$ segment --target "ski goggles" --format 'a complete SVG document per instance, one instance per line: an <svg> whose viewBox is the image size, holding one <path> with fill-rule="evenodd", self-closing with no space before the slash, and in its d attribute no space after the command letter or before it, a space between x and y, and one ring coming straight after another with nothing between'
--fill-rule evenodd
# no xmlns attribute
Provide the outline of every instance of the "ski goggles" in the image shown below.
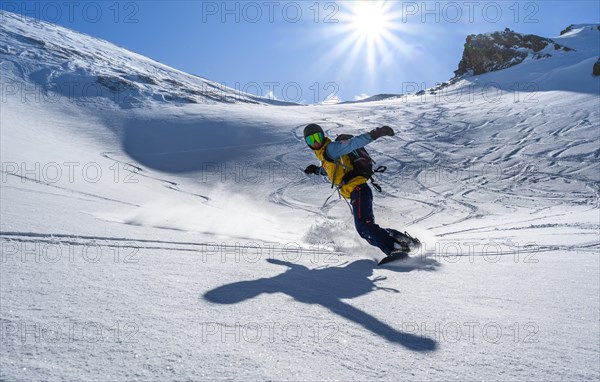
<svg viewBox="0 0 600 382"><path fill-rule="evenodd" d="M312 146L316 143L322 143L324 138L323 133L319 132L315 133L306 137L305 139L308 145L311 146Z"/></svg>

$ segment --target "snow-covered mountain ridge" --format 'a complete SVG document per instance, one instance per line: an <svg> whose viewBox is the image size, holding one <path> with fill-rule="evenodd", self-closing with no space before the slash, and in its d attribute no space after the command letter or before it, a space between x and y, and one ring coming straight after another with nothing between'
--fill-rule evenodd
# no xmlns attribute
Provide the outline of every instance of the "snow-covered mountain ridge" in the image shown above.
<svg viewBox="0 0 600 382"><path fill-rule="evenodd" d="M70 98L85 99L101 97L115 102L126 108L138 107L151 102L179 104L198 103L211 103L292 104L254 96L200 77L182 72L105 41L52 24L31 19L5 11L0 10L0 57L5 77L7 72L14 72L39 86L42 91L55 92Z"/></svg>
<svg viewBox="0 0 600 382"><path fill-rule="evenodd" d="M535 35L518 33L507 28L503 31L469 35L465 41L463 54L454 77L446 81L416 92L419 97L427 93L433 95L463 79L471 82L483 74L502 71L500 78L504 77L517 82L528 77L522 84L529 83L536 90L547 90L550 83L555 88L559 81L546 81L545 76L549 75L548 71L561 67L567 71L573 62L578 66L588 65L587 70L579 70L575 73L565 73L558 89L567 90L597 92L599 82L589 77L600 75L600 59L597 48L600 44L600 24L572 24L557 37L549 38ZM403 97L403 94L378 94L359 101L348 101L343 103L362 103ZM495 77L487 77L489 85L506 85L505 89L513 86L505 82L499 84ZM513 74L504 70L524 63L525 65ZM547 60L542 67L534 63L529 67L530 61ZM533 73L522 75L528 71ZM540 79L535 73L541 75Z"/></svg>

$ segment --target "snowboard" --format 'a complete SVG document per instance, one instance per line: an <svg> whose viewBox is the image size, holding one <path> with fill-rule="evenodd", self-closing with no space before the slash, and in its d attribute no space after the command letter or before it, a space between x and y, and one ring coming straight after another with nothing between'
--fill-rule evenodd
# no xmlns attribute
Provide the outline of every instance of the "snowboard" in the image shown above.
<svg viewBox="0 0 600 382"><path fill-rule="evenodd" d="M393 254L388 256L379 261L377 265L379 266L395 261L406 259L410 255L406 252L397 252Z"/></svg>

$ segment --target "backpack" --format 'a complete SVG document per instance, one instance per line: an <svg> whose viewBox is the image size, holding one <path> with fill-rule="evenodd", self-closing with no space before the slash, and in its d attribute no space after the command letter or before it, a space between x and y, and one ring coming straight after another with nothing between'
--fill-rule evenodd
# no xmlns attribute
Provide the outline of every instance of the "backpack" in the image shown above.
<svg viewBox="0 0 600 382"><path fill-rule="evenodd" d="M376 169L374 169L374 164L376 163L370 156L364 147L363 147L346 154L351 162L353 169L345 174L342 179L342 184L346 184L353 179L359 176L365 177L366 179L370 180L376 190L382 193L382 188L372 178L375 173L382 173L386 171L387 167L385 166L380 166ZM335 141L341 141L351 139L354 135L346 134L341 134L336 137ZM341 163L329 159L325 152L325 159L339 166Z"/></svg>

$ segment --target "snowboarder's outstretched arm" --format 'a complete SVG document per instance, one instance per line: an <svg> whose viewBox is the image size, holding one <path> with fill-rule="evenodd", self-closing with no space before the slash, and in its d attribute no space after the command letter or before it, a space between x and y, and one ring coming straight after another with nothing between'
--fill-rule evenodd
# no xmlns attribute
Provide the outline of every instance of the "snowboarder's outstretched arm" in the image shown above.
<svg viewBox="0 0 600 382"><path fill-rule="evenodd" d="M335 161L342 156L347 154L355 150L365 146L373 141L369 133L365 133L347 140L330 142L326 149L327 158L328 157Z"/></svg>
<svg viewBox="0 0 600 382"><path fill-rule="evenodd" d="M331 142L326 149L326 153L329 158L336 160L342 156L362 147L383 136L394 136L394 131L388 126L384 126L375 129L370 132L359 135L348 140Z"/></svg>

